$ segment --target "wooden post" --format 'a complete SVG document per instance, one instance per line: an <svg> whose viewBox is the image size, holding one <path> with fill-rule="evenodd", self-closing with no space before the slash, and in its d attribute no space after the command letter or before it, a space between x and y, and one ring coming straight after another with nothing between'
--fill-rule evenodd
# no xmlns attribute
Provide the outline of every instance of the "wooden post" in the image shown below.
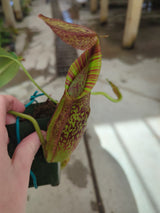
<svg viewBox="0 0 160 213"><path fill-rule="evenodd" d="M2 4L2 8L5 16L5 21L7 26L10 26L15 28L16 24L12 8L10 4L10 0L1 0Z"/></svg>
<svg viewBox="0 0 160 213"><path fill-rule="evenodd" d="M15 14L17 20L22 20L23 16L20 3L20 0L13 0L14 5L13 6Z"/></svg>
<svg viewBox="0 0 160 213"><path fill-rule="evenodd" d="M96 12L98 7L98 3L97 0L90 0L90 10L93 14L94 13Z"/></svg>
<svg viewBox="0 0 160 213"><path fill-rule="evenodd" d="M143 0L129 0L128 3L127 15L126 20L124 32L123 41L123 47L126 48L132 48L136 39L138 33L138 29L140 21L142 6Z"/></svg>
<svg viewBox="0 0 160 213"><path fill-rule="evenodd" d="M108 8L109 0L100 0L100 23L102 24L107 22L108 16Z"/></svg>

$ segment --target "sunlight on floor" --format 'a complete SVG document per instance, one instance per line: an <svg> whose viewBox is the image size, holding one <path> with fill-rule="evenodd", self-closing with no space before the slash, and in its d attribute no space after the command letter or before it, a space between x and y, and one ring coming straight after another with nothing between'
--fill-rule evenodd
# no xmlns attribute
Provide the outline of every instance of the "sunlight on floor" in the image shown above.
<svg viewBox="0 0 160 213"><path fill-rule="evenodd" d="M102 147L112 155L117 161L123 169L129 181L132 190L136 200L139 211L139 213L152 213L159 212L160 208L159 198L160 196L160 164L159 166L160 158L160 145L159 141L160 133L159 129L160 127L160 117L153 118L148 118L144 120L133 120L131 121L114 123L113 125L95 125L94 127L97 134L100 140Z"/></svg>

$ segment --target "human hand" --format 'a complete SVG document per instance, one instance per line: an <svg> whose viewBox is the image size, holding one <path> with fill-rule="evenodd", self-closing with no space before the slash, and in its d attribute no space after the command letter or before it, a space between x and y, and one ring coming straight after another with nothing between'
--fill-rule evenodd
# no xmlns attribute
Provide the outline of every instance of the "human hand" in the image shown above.
<svg viewBox="0 0 160 213"><path fill-rule="evenodd" d="M30 170L33 159L40 146L40 142L37 133L33 133L21 141L21 142L17 147L13 155L12 159L9 157L7 149L8 141L9 143L8 134L5 125L12 123L16 120L12 115L6 113L10 110L13 110L19 112L23 112L25 108L23 104L14 97L7 95L0 95L0 212L7 213L21 213L25 212L25 208L29 178Z"/></svg>

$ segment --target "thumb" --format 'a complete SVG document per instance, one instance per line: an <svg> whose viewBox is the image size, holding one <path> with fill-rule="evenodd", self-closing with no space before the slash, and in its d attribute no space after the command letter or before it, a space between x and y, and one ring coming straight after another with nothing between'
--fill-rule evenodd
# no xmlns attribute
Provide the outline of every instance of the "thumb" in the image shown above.
<svg viewBox="0 0 160 213"><path fill-rule="evenodd" d="M14 153L12 158L12 162L18 171L23 171L25 174L29 172L31 167L31 165L35 155L37 152L40 146L40 141L38 136L36 132L34 132L22 140L21 142L17 147ZM44 134L46 133L42 132L44 136Z"/></svg>

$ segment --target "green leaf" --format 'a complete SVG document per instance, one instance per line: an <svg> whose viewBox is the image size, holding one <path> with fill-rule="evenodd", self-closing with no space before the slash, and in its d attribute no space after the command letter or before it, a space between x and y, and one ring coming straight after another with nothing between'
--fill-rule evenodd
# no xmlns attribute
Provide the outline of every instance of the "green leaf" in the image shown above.
<svg viewBox="0 0 160 213"><path fill-rule="evenodd" d="M19 69L19 65L20 66L18 62L19 62L18 57L14 54L13 53L11 54L6 51L2 48L0 48L0 88L7 84L10 81L15 77Z"/></svg>

